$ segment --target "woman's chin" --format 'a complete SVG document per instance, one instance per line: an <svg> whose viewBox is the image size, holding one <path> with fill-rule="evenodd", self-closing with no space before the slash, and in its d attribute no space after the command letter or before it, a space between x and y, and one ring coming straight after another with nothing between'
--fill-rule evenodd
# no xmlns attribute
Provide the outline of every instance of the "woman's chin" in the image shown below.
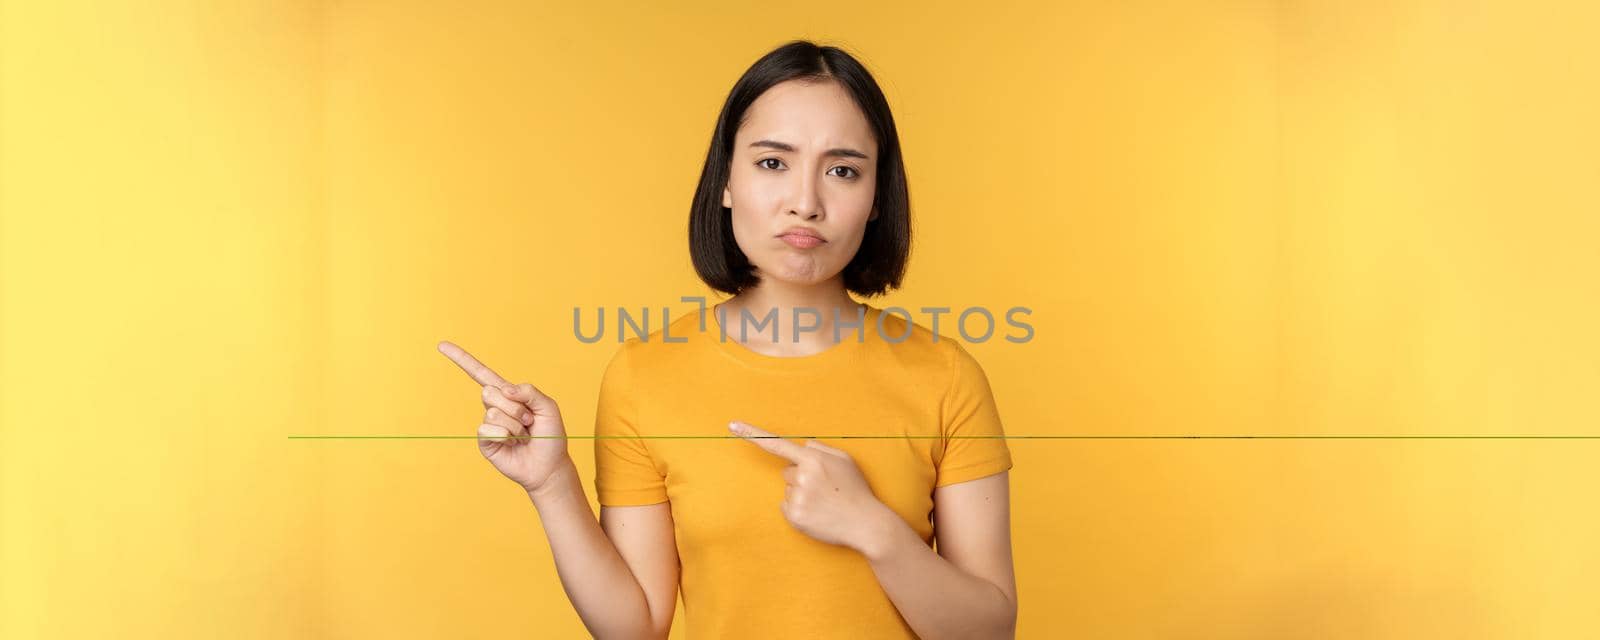
<svg viewBox="0 0 1600 640"><path fill-rule="evenodd" d="M772 269L759 269L759 273L763 276L792 286L808 286L825 282L837 274L828 272L819 265L815 260L805 256L790 255L780 258Z"/></svg>

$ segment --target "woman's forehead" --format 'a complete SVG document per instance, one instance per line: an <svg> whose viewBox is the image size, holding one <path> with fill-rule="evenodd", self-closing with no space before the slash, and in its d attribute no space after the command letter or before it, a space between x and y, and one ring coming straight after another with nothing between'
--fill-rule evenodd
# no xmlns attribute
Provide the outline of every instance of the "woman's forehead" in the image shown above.
<svg viewBox="0 0 1600 640"><path fill-rule="evenodd" d="M825 149L849 145L870 153L876 149L869 122L848 92L835 81L807 82L792 80L776 85L759 96L747 110L743 123L735 137L739 146L747 146L754 140L774 140L802 149Z"/></svg>

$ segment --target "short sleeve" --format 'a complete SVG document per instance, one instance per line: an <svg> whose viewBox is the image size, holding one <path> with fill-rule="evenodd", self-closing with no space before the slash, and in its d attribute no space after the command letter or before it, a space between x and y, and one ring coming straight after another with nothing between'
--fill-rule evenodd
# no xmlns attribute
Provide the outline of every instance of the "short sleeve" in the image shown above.
<svg viewBox="0 0 1600 640"><path fill-rule="evenodd" d="M935 488L1006 472L1013 466L997 407L986 376L977 360L963 347L952 339L950 383L942 400L943 453L938 461Z"/></svg>
<svg viewBox="0 0 1600 640"><path fill-rule="evenodd" d="M668 500L664 477L658 471L644 440L640 438L637 406L638 390L635 386L629 351L636 340L630 340L619 348L607 366L600 387L595 426L595 484L599 503L604 506L632 506L654 504Z"/></svg>

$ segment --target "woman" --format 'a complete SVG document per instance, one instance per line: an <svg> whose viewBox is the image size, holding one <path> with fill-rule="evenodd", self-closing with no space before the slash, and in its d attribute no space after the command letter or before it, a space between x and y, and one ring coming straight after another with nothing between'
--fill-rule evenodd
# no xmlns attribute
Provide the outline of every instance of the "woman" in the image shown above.
<svg viewBox="0 0 1600 640"><path fill-rule="evenodd" d="M909 204L897 134L885 98L869 73L844 51L797 40L757 60L732 89L719 118L690 216L690 250L700 278L731 299L678 317L666 330L622 344L605 371L597 412L595 452L598 523L562 438L514 438L566 434L556 403L529 384L511 385L449 342L439 347L484 386L480 449L495 467L527 490L544 524L563 586L588 630L597 638L666 638L681 583L689 638L1012 638L1017 606L1009 537L1008 452L987 380L978 364L957 342L850 297L878 295L899 286L909 249ZM875 438L789 441L783 435L867 435ZM706 440L706 436L743 437L749 444Z"/></svg>

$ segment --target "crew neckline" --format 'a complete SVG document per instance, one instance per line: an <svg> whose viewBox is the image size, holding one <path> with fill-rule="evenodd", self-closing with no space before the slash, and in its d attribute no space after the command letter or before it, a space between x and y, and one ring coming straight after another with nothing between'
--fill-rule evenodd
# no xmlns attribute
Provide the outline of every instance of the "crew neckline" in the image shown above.
<svg viewBox="0 0 1600 640"><path fill-rule="evenodd" d="M761 369L777 371L809 371L837 363L860 351L871 338L880 310L870 304L860 303L864 309L862 325L859 329L847 328L839 332L840 341L820 352L802 356L774 356L754 351L737 340L736 334L731 332L724 338L719 310L722 303L717 303L708 310L712 318L708 325L709 331L705 337L715 345L718 350L743 363ZM848 318L841 312L841 318Z"/></svg>

